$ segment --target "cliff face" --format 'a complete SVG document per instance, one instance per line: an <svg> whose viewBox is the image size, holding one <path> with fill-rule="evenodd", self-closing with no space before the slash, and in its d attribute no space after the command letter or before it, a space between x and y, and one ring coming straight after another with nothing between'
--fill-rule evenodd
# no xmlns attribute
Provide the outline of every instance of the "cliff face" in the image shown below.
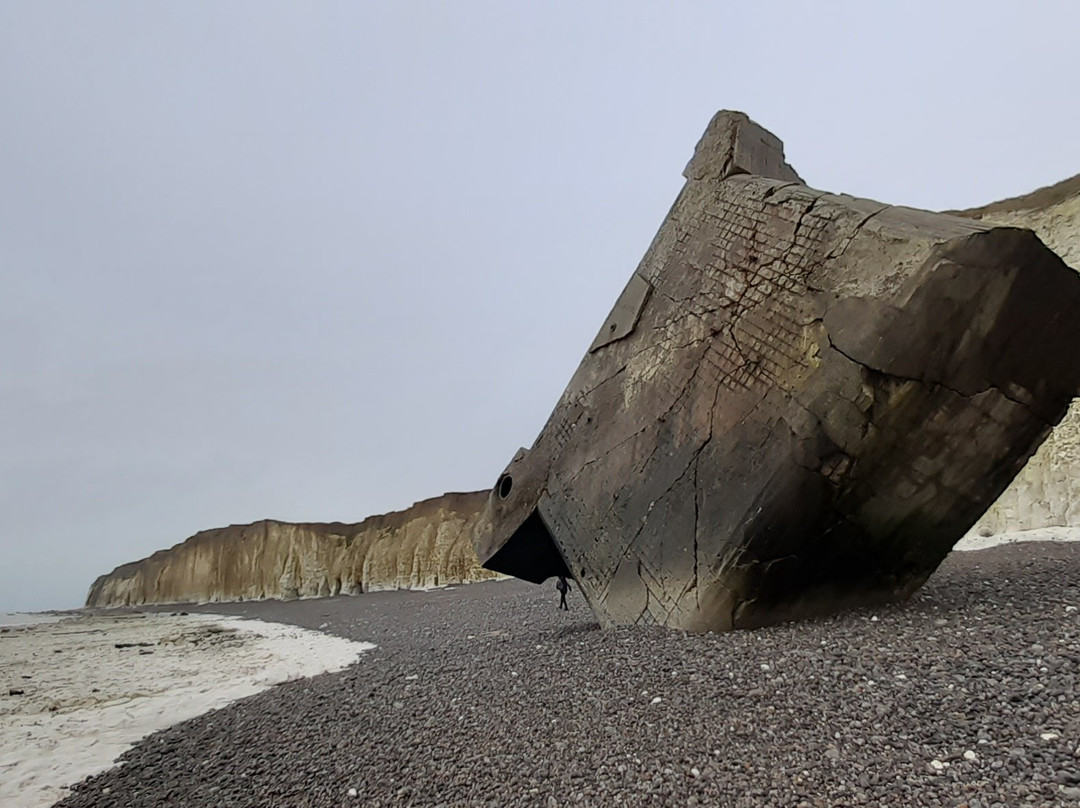
<svg viewBox="0 0 1080 808"><path fill-rule="evenodd" d="M421 588L491 579L499 576L479 566L471 542L471 533L487 498L487 492L447 495L418 503L406 510L373 517L356 524L332 523L287 523L270 520L204 531L169 549L157 552L145 559L126 564L97 579L90 589L86 606L106 607L158 603L207 602L324 596L403 588Z"/></svg>
<svg viewBox="0 0 1080 808"><path fill-rule="evenodd" d="M1075 401L1068 413L1005 492L977 524L975 530L984 533L1062 526L1080 526L1080 401ZM990 223L1032 229L1073 268L1080 271L1080 175L1025 196L1006 200L959 214Z"/></svg>

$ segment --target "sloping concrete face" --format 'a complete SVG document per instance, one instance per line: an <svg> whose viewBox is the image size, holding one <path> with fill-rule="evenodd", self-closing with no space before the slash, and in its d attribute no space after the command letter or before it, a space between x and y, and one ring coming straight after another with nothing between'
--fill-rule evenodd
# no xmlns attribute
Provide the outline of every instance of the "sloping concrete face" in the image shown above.
<svg viewBox="0 0 1080 808"><path fill-rule="evenodd" d="M1080 385L1080 278L1028 230L987 227L973 221L815 191L805 186L784 160L780 141L738 112L714 117L685 173L687 183L531 450L521 450L495 484L474 537L478 558L488 568L538 582L552 575L572 574L602 624L658 624L698 631L752 627L908 596L927 579L956 542L1003 490L1065 412Z"/></svg>

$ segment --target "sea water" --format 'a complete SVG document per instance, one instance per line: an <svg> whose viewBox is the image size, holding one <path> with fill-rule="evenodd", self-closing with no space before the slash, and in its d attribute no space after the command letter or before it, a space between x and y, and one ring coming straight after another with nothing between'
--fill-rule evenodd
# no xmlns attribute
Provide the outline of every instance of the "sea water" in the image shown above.
<svg viewBox="0 0 1080 808"><path fill-rule="evenodd" d="M64 619L69 615L59 615L51 613L12 613L0 612L0 627L26 626L31 625L57 622Z"/></svg>

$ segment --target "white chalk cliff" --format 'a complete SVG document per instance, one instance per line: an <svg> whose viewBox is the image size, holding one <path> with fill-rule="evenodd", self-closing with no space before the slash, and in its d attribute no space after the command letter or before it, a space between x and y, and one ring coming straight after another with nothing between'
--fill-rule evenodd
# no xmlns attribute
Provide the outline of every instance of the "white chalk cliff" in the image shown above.
<svg viewBox="0 0 1080 808"><path fill-rule="evenodd" d="M975 526L974 532L984 534L1049 527L1080 527L1080 402L1075 400L1067 415L1042 445L1010 486ZM995 224L1031 229L1071 267L1080 271L1080 175L1024 196L1005 200L959 214Z"/></svg>
<svg viewBox="0 0 1080 808"><path fill-rule="evenodd" d="M423 501L403 511L371 517L359 523L318 523L296 524L270 520L203 531L170 549L159 551L145 559L126 564L97 579L90 589L86 606L104 607L164 603L213 602L272 598L281 599L349 594L389 589L419 589L491 579L499 576L479 566L471 542L471 533L488 492L451 494Z"/></svg>

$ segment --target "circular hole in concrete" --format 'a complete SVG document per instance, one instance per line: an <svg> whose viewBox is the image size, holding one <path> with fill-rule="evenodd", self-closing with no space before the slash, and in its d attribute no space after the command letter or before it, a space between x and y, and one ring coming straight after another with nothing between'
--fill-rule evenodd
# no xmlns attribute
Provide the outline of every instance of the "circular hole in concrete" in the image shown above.
<svg viewBox="0 0 1080 808"><path fill-rule="evenodd" d="M513 482L512 477L508 474L504 474L500 479L496 487L499 498L504 500L508 498L513 488Z"/></svg>

